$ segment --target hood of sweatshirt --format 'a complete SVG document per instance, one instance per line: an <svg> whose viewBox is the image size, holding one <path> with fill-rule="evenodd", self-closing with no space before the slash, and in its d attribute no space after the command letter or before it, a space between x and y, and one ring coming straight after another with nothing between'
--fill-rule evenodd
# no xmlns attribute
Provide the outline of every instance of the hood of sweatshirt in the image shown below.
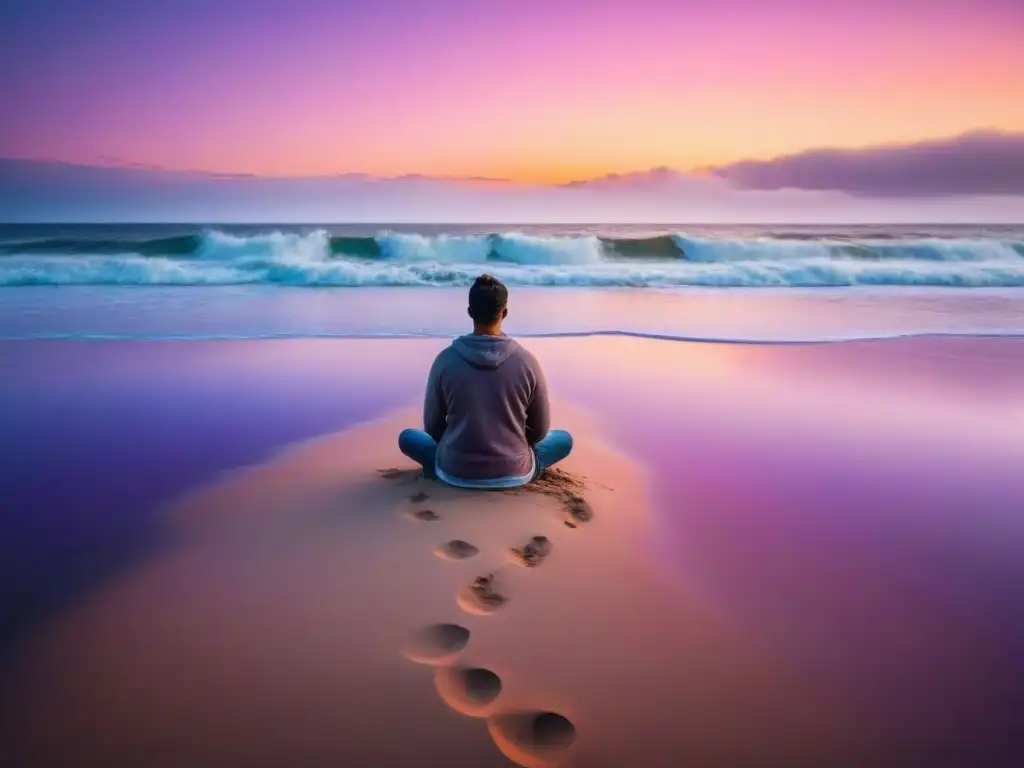
<svg viewBox="0 0 1024 768"><path fill-rule="evenodd" d="M454 340L452 345L456 352L472 366L484 369L496 369L520 349L520 345L508 335L496 336L467 334Z"/></svg>

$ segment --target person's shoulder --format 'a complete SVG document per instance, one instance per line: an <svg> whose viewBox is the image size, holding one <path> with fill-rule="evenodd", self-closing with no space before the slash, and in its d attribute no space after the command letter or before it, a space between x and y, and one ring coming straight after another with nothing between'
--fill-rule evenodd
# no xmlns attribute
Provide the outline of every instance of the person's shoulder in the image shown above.
<svg viewBox="0 0 1024 768"><path fill-rule="evenodd" d="M443 359L447 358L456 353L454 341L439 351L434 359Z"/></svg>
<svg viewBox="0 0 1024 768"><path fill-rule="evenodd" d="M529 368L536 369L540 369L540 363L531 351L520 342L516 341L516 349L514 354L521 360L522 364Z"/></svg>
<svg viewBox="0 0 1024 768"><path fill-rule="evenodd" d="M450 344L438 352L434 359L433 367L436 369L444 366L452 360L453 356L457 356L457 352L452 344Z"/></svg>

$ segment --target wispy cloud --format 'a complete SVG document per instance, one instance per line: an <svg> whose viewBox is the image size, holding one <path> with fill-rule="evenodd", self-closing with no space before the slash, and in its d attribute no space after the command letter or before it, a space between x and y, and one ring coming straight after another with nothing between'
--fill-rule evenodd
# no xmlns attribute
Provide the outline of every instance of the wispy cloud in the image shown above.
<svg viewBox="0 0 1024 768"><path fill-rule="evenodd" d="M102 165L107 167L130 168L153 171L166 171L170 170L164 166L153 164L130 161L113 155L100 155L99 159Z"/></svg>

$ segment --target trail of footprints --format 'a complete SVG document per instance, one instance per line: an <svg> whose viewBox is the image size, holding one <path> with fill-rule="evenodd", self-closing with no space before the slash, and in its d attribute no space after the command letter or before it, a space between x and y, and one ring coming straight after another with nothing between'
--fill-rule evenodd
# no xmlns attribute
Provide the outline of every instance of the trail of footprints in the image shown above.
<svg viewBox="0 0 1024 768"><path fill-rule="evenodd" d="M419 629L412 634L403 653L409 660L435 667L435 685L441 698L453 709L468 716L486 717L488 730L499 749L512 760L522 766L556 766L576 739L575 725L561 714L544 711L493 713L491 705L500 697L502 686L500 676L488 669L458 665L458 658L469 642L471 633L468 628L452 623L439 623ZM510 603L495 573L487 573L461 588L455 602L467 614L487 616ZM510 561L526 568L539 567L552 554L553 544L547 536L535 535L519 547L511 548L508 552ZM593 518L591 507L580 495L570 493L564 499L565 525L573 529ZM443 560L460 561L475 557L481 550L467 541L454 539L435 548L433 553ZM424 522L438 521L441 516L433 510L417 508L409 514L413 519ZM409 501L418 507L429 498L429 493L419 492L409 497Z"/></svg>

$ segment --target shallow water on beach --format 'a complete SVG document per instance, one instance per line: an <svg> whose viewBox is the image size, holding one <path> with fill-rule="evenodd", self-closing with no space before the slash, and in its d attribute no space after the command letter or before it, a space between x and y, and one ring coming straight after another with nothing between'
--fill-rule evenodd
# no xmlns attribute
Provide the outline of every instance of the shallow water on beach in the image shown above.
<svg viewBox="0 0 1024 768"><path fill-rule="evenodd" d="M1024 703L1024 567L1020 557L1024 540L1024 397L1015 383L1024 379L1024 346L962 339L839 344L813 349L716 347L706 353L689 345L668 356L658 343L616 341L574 358L575 382L601 375L600 395L579 386L572 393L603 414L622 447L652 468L663 572L744 633L756 636L852 712L865 740L901 745L904 764L984 764L1020 747L1013 722ZM607 366L608 359L631 359L632 365Z"/></svg>
<svg viewBox="0 0 1024 768"><path fill-rule="evenodd" d="M911 287L777 288L516 288L513 293L506 329L517 337L618 333L713 341L829 341L923 335L1024 335L1024 288L976 288L968 290ZM6 288L0 294L0 339L119 340L216 340L419 336L449 338L465 332L465 289L448 287L304 288L273 286L74 286Z"/></svg>
<svg viewBox="0 0 1024 768"><path fill-rule="evenodd" d="M796 347L692 344L631 338L532 339L556 394L596 414L606 439L649 468L656 511L648 561L673 588L766 649L788 670L856 723L863 755L902 757L902 764L979 764L1018 747L1013 715L1024 703L1024 566L1020 554L1024 541L1024 394L1024 342L1011 339L915 339ZM308 340L243 342L11 342L0 344L0 368L16 373L0 382L0 451L8 490L1 555L6 650L31 647L37 632L113 578L128 579L164 536L157 506L236 467L265 461L287 445L417 405L428 365L443 340Z"/></svg>

